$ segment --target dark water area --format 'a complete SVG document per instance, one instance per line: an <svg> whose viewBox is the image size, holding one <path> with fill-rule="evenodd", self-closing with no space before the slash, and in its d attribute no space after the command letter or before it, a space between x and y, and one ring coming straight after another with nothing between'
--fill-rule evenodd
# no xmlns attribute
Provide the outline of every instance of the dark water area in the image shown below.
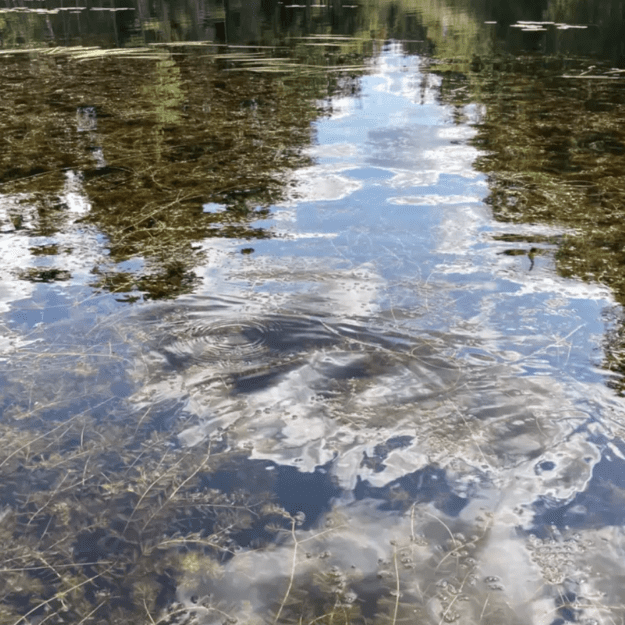
<svg viewBox="0 0 625 625"><path fill-rule="evenodd" d="M0 625L85 624L430 624L607 625L624 621L625 355L625 249L625 16L622 2L308 1L289 3L261 0L65 3L52 0L0 0L0 471Z"/></svg>

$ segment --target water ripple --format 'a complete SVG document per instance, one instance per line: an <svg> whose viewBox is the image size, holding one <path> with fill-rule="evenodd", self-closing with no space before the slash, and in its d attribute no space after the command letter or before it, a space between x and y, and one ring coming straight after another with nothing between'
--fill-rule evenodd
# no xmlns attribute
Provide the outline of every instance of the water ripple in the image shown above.
<svg viewBox="0 0 625 625"><path fill-rule="evenodd" d="M217 320L194 320L178 330L181 335L165 345L160 346L160 350L172 368L176 370L182 370L192 365L202 364L235 363L250 363L256 361L267 355L286 355L296 353L308 348L328 346L336 342L336 337L322 324L313 320L302 319L286 316L275 315L267 318L257 317L242 318L235 321L227 319Z"/></svg>

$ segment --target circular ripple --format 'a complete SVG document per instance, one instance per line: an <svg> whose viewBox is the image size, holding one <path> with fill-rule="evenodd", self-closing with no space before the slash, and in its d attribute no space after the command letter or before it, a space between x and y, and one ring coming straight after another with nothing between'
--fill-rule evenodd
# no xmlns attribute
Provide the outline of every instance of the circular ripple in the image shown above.
<svg viewBox="0 0 625 625"><path fill-rule="evenodd" d="M281 355L300 352L313 347L329 346L337 342L337 336L316 320L274 316L267 318L249 318L234 322L225 320L209 323L203 323L197 320L183 332L186 336L180 337L165 346L163 351L171 365L177 368L204 362L214 362L218 360L242 360L249 361L271 352Z"/></svg>
<svg viewBox="0 0 625 625"><path fill-rule="evenodd" d="M242 360L258 356L267 350L266 342L266 336L269 329L266 324L253 320L247 320L236 323L224 321L189 329L188 335L172 342L165 347L164 352L170 363L176 367L182 367L194 364L221 359L233 359Z"/></svg>

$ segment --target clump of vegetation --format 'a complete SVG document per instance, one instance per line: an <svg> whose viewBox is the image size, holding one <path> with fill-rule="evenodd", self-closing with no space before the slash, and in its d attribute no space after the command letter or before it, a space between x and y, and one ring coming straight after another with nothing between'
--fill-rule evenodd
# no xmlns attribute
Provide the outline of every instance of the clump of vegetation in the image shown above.
<svg viewBox="0 0 625 625"><path fill-rule="evenodd" d="M227 492L210 487L209 476L225 463L240 460L235 452L227 453L227 441L218 433L203 446L184 450L175 443L176 426L185 427L185 417L177 405L156 405L140 410L131 404L132 383L129 353L133 339L120 328L103 323L85 327L80 318L58 324L52 329L37 328L20 341L15 335L9 361L2 362L3 394L0 461L0 544L3 551L0 580L0 620L4 623L153 623L173 600L178 582L194 556L216 567L233 555L237 533L268 518L261 506L273 497L267 492ZM13 336L10 329L4 328L5 336Z"/></svg>
<svg viewBox="0 0 625 625"><path fill-rule="evenodd" d="M32 393L33 404L22 401L5 410L0 430L4 442L0 456L0 498L4 505L0 527L0 543L3 553L0 589L0 611L2 622L97 623L154 622L174 599L178 581L200 558L205 573L219 570L220 563L231 557L236 547L236 535L253 525L275 520L275 514L264 514L262 505L272 498L269 493L223 492L207 487L207 477L225 462L236 462L236 454L226 453L224 441L216 437L200 448L182 450L172 443L172 432L161 427L167 415L149 409L141 412L126 409L111 396L91 408L73 412L80 398L67 392L55 393L50 384ZM110 412L104 420L97 413L108 408Z"/></svg>

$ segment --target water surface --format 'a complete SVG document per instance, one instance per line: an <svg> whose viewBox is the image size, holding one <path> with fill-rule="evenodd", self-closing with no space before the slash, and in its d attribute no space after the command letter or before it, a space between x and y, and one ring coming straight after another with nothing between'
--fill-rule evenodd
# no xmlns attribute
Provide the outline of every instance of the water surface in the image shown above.
<svg viewBox="0 0 625 625"><path fill-rule="evenodd" d="M266 7L257 29L232 2L226 7L201 6L203 20L148 17L142 5L114 12L115 31L92 20L78 29L79 10L47 14L7 7L0 58L4 133L0 195L2 286L1 540L5 546L0 614L3 622L288 623L614 623L622 619L623 474L620 214L623 135L617 121L624 105L618 51L602 49L603 36L583 38L600 23L577 14L536 16L529 8L514 15L448 5L289 7ZM35 26L48 14L47 35L23 34L26 14Z"/></svg>

